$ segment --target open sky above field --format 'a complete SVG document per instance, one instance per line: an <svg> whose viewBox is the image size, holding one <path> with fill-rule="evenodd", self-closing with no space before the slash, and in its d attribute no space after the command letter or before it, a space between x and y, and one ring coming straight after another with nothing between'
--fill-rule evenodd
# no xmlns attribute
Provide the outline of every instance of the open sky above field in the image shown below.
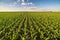
<svg viewBox="0 0 60 40"><path fill-rule="evenodd" d="M0 0L0 11L8 11L6 10L11 11L9 10L14 11L23 11L21 10L25 11L27 10L31 11L29 10L40 11L60 11L60 0Z"/></svg>

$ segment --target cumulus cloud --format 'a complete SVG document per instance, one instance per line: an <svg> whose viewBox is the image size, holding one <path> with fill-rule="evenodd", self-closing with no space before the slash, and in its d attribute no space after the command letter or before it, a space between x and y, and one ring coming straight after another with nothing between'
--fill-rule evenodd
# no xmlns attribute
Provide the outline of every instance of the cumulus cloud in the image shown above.
<svg viewBox="0 0 60 40"><path fill-rule="evenodd" d="M36 10L37 8L34 4L34 3L28 1L30 0L24 1L26 0L16 0L18 1L14 1L14 2L9 4L6 6L1 6L0 4L0 10L1 8L0 12L1 10L4 11L17 11L15 10L20 11L26 11L24 10L25 8L27 12L29 10ZM18 3L20 3L19 6L20 7L16 7ZM4 3L4 5L5 5L5 4Z"/></svg>
<svg viewBox="0 0 60 40"><path fill-rule="evenodd" d="M21 5L32 5L33 3L32 2L28 2L28 0L27 1L23 0L21 1Z"/></svg>
<svg viewBox="0 0 60 40"><path fill-rule="evenodd" d="M9 4L9 6L18 6L18 5L22 7L24 6L24 8L29 7L33 6L31 7L35 6L32 2L28 2L28 0L24 1L26 0L18 0L14 2Z"/></svg>
<svg viewBox="0 0 60 40"><path fill-rule="evenodd" d="M29 0L26 1L22 0L21 6L24 8L31 9L36 9L37 8L34 3L30 2L27 1Z"/></svg>

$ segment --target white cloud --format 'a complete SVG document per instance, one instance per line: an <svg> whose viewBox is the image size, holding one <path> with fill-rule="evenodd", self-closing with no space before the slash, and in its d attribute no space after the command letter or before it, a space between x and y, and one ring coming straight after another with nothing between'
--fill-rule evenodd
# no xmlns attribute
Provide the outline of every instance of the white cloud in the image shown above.
<svg viewBox="0 0 60 40"><path fill-rule="evenodd" d="M25 3L21 3L21 5L28 5Z"/></svg>
<svg viewBox="0 0 60 40"><path fill-rule="evenodd" d="M30 2L26 3L21 3L21 5L28 5L26 6L30 5L34 5L33 4L32 2L28 3Z"/></svg>
<svg viewBox="0 0 60 40"><path fill-rule="evenodd" d="M32 2L24 2L24 0L17 0L16 2L11 3L6 6L5 4L4 5L0 5L0 11L29 11L29 10L36 10L38 8ZM16 7L16 4L18 4L20 2L22 3L20 4L21 6L20 7ZM28 1L28 0L27 0ZM22 1L22 2L21 2Z"/></svg>

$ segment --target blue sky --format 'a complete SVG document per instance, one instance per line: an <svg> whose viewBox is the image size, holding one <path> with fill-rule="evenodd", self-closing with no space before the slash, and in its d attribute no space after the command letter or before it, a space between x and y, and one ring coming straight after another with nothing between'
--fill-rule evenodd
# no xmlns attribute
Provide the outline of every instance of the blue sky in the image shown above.
<svg viewBox="0 0 60 40"><path fill-rule="evenodd" d="M23 10L21 9L25 10L23 9L36 10L48 10L46 11L51 10L56 10L60 11L60 0L0 0L0 10L4 9L3 10L6 8L8 10Z"/></svg>

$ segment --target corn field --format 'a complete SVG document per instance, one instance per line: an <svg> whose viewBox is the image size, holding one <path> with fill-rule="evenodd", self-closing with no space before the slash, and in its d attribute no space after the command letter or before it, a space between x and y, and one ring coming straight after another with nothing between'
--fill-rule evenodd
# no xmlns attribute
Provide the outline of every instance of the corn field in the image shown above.
<svg viewBox="0 0 60 40"><path fill-rule="evenodd" d="M60 13L59 15L60 12L0 12L0 40L60 40Z"/></svg>

